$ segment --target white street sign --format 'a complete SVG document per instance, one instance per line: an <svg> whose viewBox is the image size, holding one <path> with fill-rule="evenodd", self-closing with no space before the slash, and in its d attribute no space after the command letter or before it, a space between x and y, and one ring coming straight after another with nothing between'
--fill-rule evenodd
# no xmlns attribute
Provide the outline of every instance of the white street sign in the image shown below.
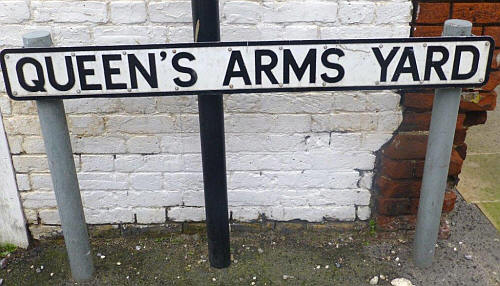
<svg viewBox="0 0 500 286"><path fill-rule="evenodd" d="M201 43L128 46L76 47L8 49L2 51L0 59L7 92L12 99L20 99L147 96L158 96L192 94L335 90L351 90L461 87L481 86L487 81L494 43L490 37L440 37L430 38L335 40Z"/></svg>

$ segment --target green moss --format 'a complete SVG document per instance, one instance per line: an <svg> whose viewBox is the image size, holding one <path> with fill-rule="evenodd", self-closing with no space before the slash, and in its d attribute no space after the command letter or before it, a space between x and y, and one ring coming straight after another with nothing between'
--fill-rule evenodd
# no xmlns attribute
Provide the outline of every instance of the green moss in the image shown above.
<svg viewBox="0 0 500 286"><path fill-rule="evenodd" d="M0 257L4 257L8 255L8 254L13 252L18 248L15 245L8 243L4 244L0 244Z"/></svg>

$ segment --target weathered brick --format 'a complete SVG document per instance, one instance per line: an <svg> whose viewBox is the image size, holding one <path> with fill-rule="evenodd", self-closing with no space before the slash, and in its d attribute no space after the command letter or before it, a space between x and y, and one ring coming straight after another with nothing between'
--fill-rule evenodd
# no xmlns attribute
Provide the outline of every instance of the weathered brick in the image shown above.
<svg viewBox="0 0 500 286"><path fill-rule="evenodd" d="M495 89L499 84L500 86L500 71L493 71L491 72L490 72L488 81L485 85L481 87L482 90L491 91ZM500 34L500 29L499 32Z"/></svg>
<svg viewBox="0 0 500 286"><path fill-rule="evenodd" d="M441 36L443 30L443 26L423 26L417 25L412 28L413 32L413 37L432 37ZM482 29L484 28L477 26L473 26L472 30L472 34L477 35L481 35L482 33Z"/></svg>
<svg viewBox="0 0 500 286"><path fill-rule="evenodd" d="M491 67L494 69L496 69L500 68L500 49L495 49L494 51L494 55L493 55ZM496 43L498 43L497 41Z"/></svg>
<svg viewBox="0 0 500 286"><path fill-rule="evenodd" d="M467 144L465 143L463 143L454 147L456 151L457 151L461 158L465 160L466 158Z"/></svg>
<svg viewBox="0 0 500 286"><path fill-rule="evenodd" d="M386 156L393 159L421 159L425 158L425 154L427 146L427 140L428 136L424 134L400 133L395 136L389 145L386 146L382 152Z"/></svg>
<svg viewBox="0 0 500 286"><path fill-rule="evenodd" d="M399 130L402 131L422 131L429 130L430 126L431 118L431 112L423 112L419 113L410 111L403 114L403 121ZM465 114L459 112L457 119L456 128L463 128L465 118Z"/></svg>
<svg viewBox="0 0 500 286"><path fill-rule="evenodd" d="M458 19L462 19L470 21L474 23L479 23L483 24L490 23L496 23L500 22L500 3L454 3L453 6L452 17Z"/></svg>
<svg viewBox="0 0 500 286"><path fill-rule="evenodd" d="M478 93L479 99L479 100L475 99L472 101L467 102L462 100L460 104L460 110L463 111L482 111L491 110L495 109L496 105L496 101L497 95L494 91L490 92L482 92Z"/></svg>
<svg viewBox="0 0 500 286"><path fill-rule="evenodd" d="M497 48L500 47L500 26L485 26L484 29L483 34L486 35L493 37L494 41L495 41L495 45ZM500 14L500 10L499 8L499 12Z"/></svg>
<svg viewBox="0 0 500 286"><path fill-rule="evenodd" d="M437 24L444 23L445 20L448 19L450 6L450 3L418 3L417 13L416 18L416 23L423 24L421 23L430 24Z"/></svg>
<svg viewBox="0 0 500 286"><path fill-rule="evenodd" d="M379 190L379 194L381 197L392 198L414 198L419 197L421 185L421 180L417 179L410 179L394 180L384 176L378 176L376 180L376 185Z"/></svg>
<svg viewBox="0 0 500 286"><path fill-rule="evenodd" d="M487 112L485 111L470 111L466 113L465 112L465 117L463 125L467 127L477 125L483 124L486 122L487 118Z"/></svg>

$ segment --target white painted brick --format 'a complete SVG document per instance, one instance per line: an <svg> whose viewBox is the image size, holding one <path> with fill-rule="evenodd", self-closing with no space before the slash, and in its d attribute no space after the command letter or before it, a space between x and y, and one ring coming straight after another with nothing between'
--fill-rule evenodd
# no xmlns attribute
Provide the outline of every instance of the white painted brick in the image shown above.
<svg viewBox="0 0 500 286"><path fill-rule="evenodd" d="M1 75L1 70L0 72L0 93L4 93L6 92L5 87L5 83L3 77L3 75ZM3 98L9 99L7 95L6 96L5 94L0 96ZM6 113L3 114L6 115Z"/></svg>
<svg viewBox="0 0 500 286"><path fill-rule="evenodd" d="M340 92L323 92L321 93L307 93L303 94L291 93L252 94L245 95L241 94L226 95L225 100L226 112L250 113L270 113L275 114L290 113L306 113L317 114L330 113L341 110L335 103L336 98L344 94Z"/></svg>
<svg viewBox="0 0 500 286"><path fill-rule="evenodd" d="M12 112L17 115L32 115L36 114L37 110L36 106L35 101L12 101L11 104L12 108Z"/></svg>
<svg viewBox="0 0 500 286"><path fill-rule="evenodd" d="M45 152L45 147L44 142L42 137L36 136L28 136L27 138L26 136L22 142L22 149L28 154L44 154Z"/></svg>
<svg viewBox="0 0 500 286"><path fill-rule="evenodd" d="M389 132L397 129L402 121L402 113L398 111L399 112L395 112L387 111L388 112L383 112L379 113L379 116L377 126L377 130L382 131Z"/></svg>
<svg viewBox="0 0 500 286"><path fill-rule="evenodd" d="M177 206L181 205L182 201L182 192L160 191L129 191L127 197L127 202L128 206L135 207L156 207Z"/></svg>
<svg viewBox="0 0 500 286"><path fill-rule="evenodd" d="M20 191L26 191L31 190L30 182L29 179L29 175L25 174L17 174L16 177L17 184L19 192Z"/></svg>
<svg viewBox="0 0 500 286"><path fill-rule="evenodd" d="M201 151L200 135L196 133L189 134L181 133L182 134L166 135L161 136L161 152L180 154L181 153L200 153ZM226 132L226 139L228 135Z"/></svg>
<svg viewBox="0 0 500 286"><path fill-rule="evenodd" d="M201 154L186 154L182 156L184 164L183 166L183 170L189 172L202 172L202 161Z"/></svg>
<svg viewBox="0 0 500 286"><path fill-rule="evenodd" d="M32 189L38 191L51 191L53 190L53 186L50 174L46 173L33 173L28 176L30 176Z"/></svg>
<svg viewBox="0 0 500 286"><path fill-rule="evenodd" d="M81 155L81 171L84 172L95 172L93 171L102 172L108 172L113 171L114 167L114 160L113 156L109 155Z"/></svg>
<svg viewBox="0 0 500 286"><path fill-rule="evenodd" d="M163 177L161 173L133 173L135 174L131 174L129 179L130 185L133 189L138 190L160 190L162 189L163 181Z"/></svg>
<svg viewBox="0 0 500 286"><path fill-rule="evenodd" d="M57 25L53 27L53 32L52 34L54 45L59 46L82 46L91 45L93 42L91 38L90 29L88 26L65 26Z"/></svg>
<svg viewBox="0 0 500 286"><path fill-rule="evenodd" d="M264 2L264 6L262 18L264 22L280 23L287 22L318 22L333 23L337 21L337 16L338 4L331 1L316 1L302 1Z"/></svg>
<svg viewBox="0 0 500 286"><path fill-rule="evenodd" d="M283 28L278 25L269 24L249 25L235 25L237 24L226 25L222 24L221 27L221 39L224 41L245 41L268 40L278 40L283 38Z"/></svg>
<svg viewBox="0 0 500 286"><path fill-rule="evenodd" d="M126 145L128 154L129 153L159 153L160 151L160 139L156 136L135 136L127 140Z"/></svg>
<svg viewBox="0 0 500 286"><path fill-rule="evenodd" d="M373 172L364 172L359 182L359 187L367 189L371 189L372 188L373 178Z"/></svg>
<svg viewBox="0 0 500 286"><path fill-rule="evenodd" d="M78 115L72 115L68 117L68 125L70 133L74 135L89 135L93 136L98 135L102 135L104 132L104 118L96 116Z"/></svg>
<svg viewBox="0 0 500 286"><path fill-rule="evenodd" d="M135 98L129 97L131 98L122 98L119 100L120 104L120 110L122 110L126 113L134 113L147 114L154 113L156 108L155 109L157 97L149 97ZM174 98L179 98L178 96Z"/></svg>
<svg viewBox="0 0 500 286"><path fill-rule="evenodd" d="M130 223L134 222L134 212L130 209L116 208L114 209L104 210L100 210L86 209L84 210L86 222L89 224L109 224L126 223Z"/></svg>
<svg viewBox="0 0 500 286"><path fill-rule="evenodd" d="M357 206L356 215L359 220L367 220L369 219L371 214L371 210L369 206Z"/></svg>
<svg viewBox="0 0 500 286"><path fill-rule="evenodd" d="M39 211L39 215L42 224L56 225L60 225L60 218L57 209L44 209Z"/></svg>
<svg viewBox="0 0 500 286"><path fill-rule="evenodd" d="M226 124L225 129L227 132L240 133L271 132L269 133L284 133L309 132L311 129L311 116L302 114L300 115L273 115L251 114L226 114L225 118Z"/></svg>
<svg viewBox="0 0 500 286"><path fill-rule="evenodd" d="M146 7L145 3L142 1L112 1L110 4L110 16L111 22L116 24L120 24L141 23L145 21L147 16Z"/></svg>
<svg viewBox="0 0 500 286"><path fill-rule="evenodd" d="M197 98L196 96L191 96L172 96L158 97L157 99L156 108L158 112L163 113L198 113L198 109Z"/></svg>
<svg viewBox="0 0 500 286"><path fill-rule="evenodd" d="M30 172L48 172L48 163L46 155L13 155L12 159L14 167L17 172L25 173Z"/></svg>
<svg viewBox="0 0 500 286"><path fill-rule="evenodd" d="M312 222L320 222L324 220L354 221L356 215L355 206L326 206L324 207L273 207L268 215L270 219L282 221L286 221L298 219L307 221Z"/></svg>
<svg viewBox="0 0 500 286"><path fill-rule="evenodd" d="M356 23L361 24L368 24L372 22L375 16L373 12L375 9L375 3L362 1L356 2L350 2L344 1L339 3L339 14L338 12L339 19L342 24L352 24Z"/></svg>
<svg viewBox="0 0 500 286"><path fill-rule="evenodd" d="M267 189L284 188L330 188L334 189L353 188L357 188L357 183L360 178L359 173L355 171L336 172L329 170L307 170L303 171L258 171L250 172L240 171L230 172L228 175L228 189L261 188Z"/></svg>
<svg viewBox="0 0 500 286"><path fill-rule="evenodd" d="M120 137L115 137L107 135L106 136L102 136L86 137L79 137L75 138L72 142L73 150L76 153L91 153L95 154L118 153L125 153L126 151L125 140Z"/></svg>
<svg viewBox="0 0 500 286"><path fill-rule="evenodd" d="M319 115L312 115L312 131L316 132L341 131L365 131L376 130L379 116L377 113L335 113L337 114Z"/></svg>
<svg viewBox="0 0 500 286"><path fill-rule="evenodd" d="M155 2L151 1L148 6L149 14L151 22L166 23L192 23L191 2L187 1L169 1Z"/></svg>
<svg viewBox="0 0 500 286"><path fill-rule="evenodd" d="M56 203L55 196L53 192L22 192L20 194L24 208L30 209L34 209L47 208L56 207Z"/></svg>
<svg viewBox="0 0 500 286"><path fill-rule="evenodd" d="M362 205L366 205L370 203L371 194L369 190L365 189L346 189L344 190L320 190L318 198L311 198L311 201L309 201L309 205L334 205L343 206Z"/></svg>
<svg viewBox="0 0 500 286"><path fill-rule="evenodd" d="M8 142L11 154L20 154L23 150L22 144L23 142L23 137L21 136L9 136L8 138Z"/></svg>
<svg viewBox="0 0 500 286"><path fill-rule="evenodd" d="M107 22L107 10L105 2L89 1L32 1L31 6L34 21L39 22L47 22L51 21L56 22L66 22L77 23L81 22L102 23Z"/></svg>
<svg viewBox="0 0 500 286"><path fill-rule="evenodd" d="M174 221L180 222L187 221L193 221L197 222L206 220L205 219L205 209L203 208L187 207L173 207L168 209L167 214L169 220Z"/></svg>
<svg viewBox="0 0 500 286"><path fill-rule="evenodd" d="M0 112L1 112L3 116L8 115L12 114L11 101L8 97L4 96L0 96ZM3 80L0 84L4 84ZM2 76L1 73L0 76ZM2 92L1 90L0 92Z"/></svg>
<svg viewBox="0 0 500 286"><path fill-rule="evenodd" d="M116 173L104 173L93 172L89 173L78 173L78 178L81 191L82 190L105 190L109 189L114 190L124 190L128 189L128 178L126 174Z"/></svg>
<svg viewBox="0 0 500 286"><path fill-rule="evenodd" d="M231 24L254 24L258 23L261 19L262 10L262 6L257 2L243 1L231 1L224 3L223 9L223 17L225 18L225 22Z"/></svg>
<svg viewBox="0 0 500 286"><path fill-rule="evenodd" d="M162 223L165 222L166 218L166 212L164 208L137 208L135 210L137 221L137 223L144 224L158 223Z"/></svg>
<svg viewBox="0 0 500 286"><path fill-rule="evenodd" d="M81 192L83 206L88 209L110 209L122 207L130 207L127 200L128 191L103 190L105 191L85 191Z"/></svg>
<svg viewBox="0 0 500 286"><path fill-rule="evenodd" d="M167 28L163 26L130 26L122 25L120 26L99 26L94 29L94 40L96 45L130 45L145 44L162 43L166 42L167 36Z"/></svg>
<svg viewBox="0 0 500 286"><path fill-rule="evenodd" d="M24 21L29 19L30 15L30 12L27 1L13 1L5 0L0 2L0 23L20 23Z"/></svg>
<svg viewBox="0 0 500 286"><path fill-rule="evenodd" d="M410 33L410 29L408 25L389 25L385 26L367 25L352 25L348 26L337 26L321 27L320 29L321 39L328 39L369 38L387 38L404 37L408 37Z"/></svg>
<svg viewBox="0 0 500 286"><path fill-rule="evenodd" d="M29 224L38 224L38 213L36 210L30 209L24 209L24 215L25 213L26 220L28 223Z"/></svg>
<svg viewBox="0 0 500 286"><path fill-rule="evenodd" d="M180 155L163 155L117 155L115 162L115 170L122 172L173 172L182 171L184 164L183 157Z"/></svg>
<svg viewBox="0 0 500 286"><path fill-rule="evenodd" d="M4 124L6 132L11 135L39 135L41 134L39 121L37 115L21 115L13 117L4 118Z"/></svg>
<svg viewBox="0 0 500 286"><path fill-rule="evenodd" d="M164 173L164 190L169 191L185 191L189 190L196 191L203 191L203 176L201 172L177 172L175 173Z"/></svg>
<svg viewBox="0 0 500 286"><path fill-rule="evenodd" d="M367 150L371 150L375 151L380 149L382 145L389 141L392 138L393 134L391 133L367 133L363 135L361 150L362 149Z"/></svg>
<svg viewBox="0 0 500 286"><path fill-rule="evenodd" d="M387 111L391 111L398 108L400 100L400 95L395 93L389 92L371 92L367 93L363 92L343 92L335 95L334 110L343 111Z"/></svg>
<svg viewBox="0 0 500 286"><path fill-rule="evenodd" d="M230 207L229 210L231 214L232 219L238 221L246 222L250 221L254 221L258 219L260 215L264 212L262 207Z"/></svg>
<svg viewBox="0 0 500 286"><path fill-rule="evenodd" d="M124 133L143 134L175 132L176 128L176 117L166 114L162 114L160 115L138 115L134 116L116 115L111 116L107 117L106 122L106 127L108 132L117 133L121 132Z"/></svg>
<svg viewBox="0 0 500 286"><path fill-rule="evenodd" d="M319 30L317 26L315 25L289 25L285 27L284 34L284 38L287 39L294 40L298 40L319 39Z"/></svg>
<svg viewBox="0 0 500 286"><path fill-rule="evenodd" d="M68 100L64 101L66 113L71 114L76 114L99 113L109 113L116 112L120 111L120 99L114 99L86 98L84 99L76 99Z"/></svg>
<svg viewBox="0 0 500 286"><path fill-rule="evenodd" d="M183 199L182 197L183 202L183 206L189 206L189 207L193 206L200 207L204 207L205 205L204 196L204 192L202 191L185 191L187 192L183 192Z"/></svg>
<svg viewBox="0 0 500 286"><path fill-rule="evenodd" d="M408 1L404 2L397 3L391 2L383 2L377 3L376 8L376 17L375 22L378 24L384 24L405 23L405 24L410 22L412 17L412 3Z"/></svg>
<svg viewBox="0 0 500 286"><path fill-rule="evenodd" d="M170 43L182 43L184 42L189 43L193 42L193 29L191 25L187 26L169 26L168 28L168 32L167 41Z"/></svg>

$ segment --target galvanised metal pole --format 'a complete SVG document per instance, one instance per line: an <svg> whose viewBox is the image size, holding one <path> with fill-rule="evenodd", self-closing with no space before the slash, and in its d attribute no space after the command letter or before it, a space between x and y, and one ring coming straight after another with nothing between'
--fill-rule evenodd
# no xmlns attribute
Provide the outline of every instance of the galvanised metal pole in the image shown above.
<svg viewBox="0 0 500 286"><path fill-rule="evenodd" d="M91 279L94 273L94 269L87 230L73 156L63 102L62 100L45 99L41 100L37 100L38 113L50 170L56 199L70 265L72 276L76 281L83 281ZM45 31L36 31L23 36L24 47L28 48L41 47L50 47L52 44L50 33Z"/></svg>
<svg viewBox="0 0 500 286"><path fill-rule="evenodd" d="M204 185L206 220L210 265L216 268L227 268L230 264L230 247L226 171L225 152L223 96L219 93L209 95L198 95L198 101L201 144ZM192 0L192 7L194 38L195 42L215 42L220 41L220 33L218 0Z"/></svg>
<svg viewBox="0 0 500 286"><path fill-rule="evenodd" d="M418 213L415 240L414 259L417 266L422 267L431 266L434 255L438 234L442 209L446 187L450 160L461 95L461 88L446 88L444 89L436 89L434 100L424 168L423 180L421 189ZM445 21L442 36L471 36L472 23L464 20L453 19Z"/></svg>

